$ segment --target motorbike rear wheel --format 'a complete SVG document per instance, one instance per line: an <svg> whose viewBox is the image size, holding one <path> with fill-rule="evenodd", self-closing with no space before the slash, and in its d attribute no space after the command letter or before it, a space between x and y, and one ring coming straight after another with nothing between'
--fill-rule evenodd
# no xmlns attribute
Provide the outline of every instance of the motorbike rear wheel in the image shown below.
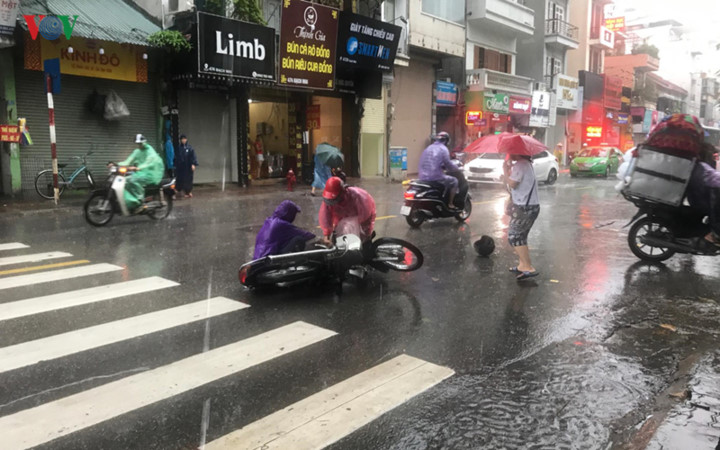
<svg viewBox="0 0 720 450"><path fill-rule="evenodd" d="M637 257L644 261L653 262L662 262L674 256L676 252L672 249L660 247L653 247L640 241L642 238L649 235L660 236L664 239L673 240L673 234L668 225L661 220L648 217L644 217L633 224L628 235L628 243L631 250Z"/></svg>
<svg viewBox="0 0 720 450"><path fill-rule="evenodd" d="M88 223L96 227L100 227L105 225L110 222L114 215L114 209L111 201L107 199L108 196L106 192L98 191L93 193L84 205L84 217Z"/></svg>
<svg viewBox="0 0 720 450"><path fill-rule="evenodd" d="M392 238L381 238L373 242L373 264L380 265L396 271L407 272L414 271L418 269L423 265L424 259L422 252L416 247L408 242L400 239Z"/></svg>
<svg viewBox="0 0 720 450"><path fill-rule="evenodd" d="M158 207L149 208L148 214L152 220L160 220L164 219L169 216L170 212L172 211L173 203L172 197L168 195L164 195L164 205L161 205L160 193L153 195L152 203Z"/></svg>
<svg viewBox="0 0 720 450"><path fill-rule="evenodd" d="M409 214L405 217L408 224L412 228L419 228L425 220L424 214L420 211L414 208L413 208Z"/></svg>
<svg viewBox="0 0 720 450"><path fill-rule="evenodd" d="M463 210L455 216L456 220L460 221L458 222L463 222L467 220L470 216L472 212L472 202L470 197L466 195L466 197Z"/></svg>

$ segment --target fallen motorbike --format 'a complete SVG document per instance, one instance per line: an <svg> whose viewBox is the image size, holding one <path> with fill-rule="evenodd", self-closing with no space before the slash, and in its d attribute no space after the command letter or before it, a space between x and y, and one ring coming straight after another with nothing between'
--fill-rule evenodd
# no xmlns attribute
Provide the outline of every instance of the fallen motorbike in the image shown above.
<svg viewBox="0 0 720 450"><path fill-rule="evenodd" d="M625 198L635 204L640 209L631 221L632 225L628 235L628 243L631 250L636 256L642 260L650 262L659 262L667 260L677 253L699 255L714 256L720 254L720 248L706 241L704 237L711 231L709 220L704 214L689 206L672 206L624 194Z"/></svg>
<svg viewBox="0 0 720 450"><path fill-rule="evenodd" d="M458 191L453 202L456 208L448 208L449 195L445 191L445 187L442 183L413 180L409 183L409 187L404 194L404 204L401 209L401 213L412 228L419 228L424 221L437 218L448 218L453 217L461 223L470 217L472 210L472 197L469 191L469 186L462 170L462 163L453 159L458 169L447 173L458 179Z"/></svg>
<svg viewBox="0 0 720 450"><path fill-rule="evenodd" d="M126 166L110 166L108 182L106 187L92 191L84 206L84 215L87 222L96 227L107 225L115 214L126 216L135 215L127 209L124 196L126 178L132 171ZM147 214L151 219L161 220L167 217L172 209L175 184L175 179L166 178L158 185L146 186L145 191L144 206L146 206L140 214Z"/></svg>
<svg viewBox="0 0 720 450"><path fill-rule="evenodd" d="M337 237L332 247L264 257L242 265L239 270L239 280L243 285L253 288L268 286L286 287L309 282L333 279L341 282L350 276L362 280L370 267L382 272L390 270L409 272L419 269L423 263L423 256L420 250L408 242L393 238L381 238L363 243L357 235L348 234Z"/></svg>

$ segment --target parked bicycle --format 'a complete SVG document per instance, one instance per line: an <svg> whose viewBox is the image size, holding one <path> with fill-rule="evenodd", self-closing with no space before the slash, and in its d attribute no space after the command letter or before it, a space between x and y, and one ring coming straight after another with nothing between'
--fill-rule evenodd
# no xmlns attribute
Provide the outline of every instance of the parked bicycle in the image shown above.
<svg viewBox="0 0 720 450"><path fill-rule="evenodd" d="M58 164L58 186L60 196L64 192L65 188L73 189L77 189L76 184L81 174L84 174L84 178L88 185L83 187L88 187L92 190L95 189L95 182L93 176L87 167L87 157L93 154L93 150L82 156L75 156L71 158L80 160L81 166L74 171L66 181L66 176L64 170L69 164ZM35 187L37 194L46 199L54 199L53 173L52 169L43 169L36 174L35 181Z"/></svg>

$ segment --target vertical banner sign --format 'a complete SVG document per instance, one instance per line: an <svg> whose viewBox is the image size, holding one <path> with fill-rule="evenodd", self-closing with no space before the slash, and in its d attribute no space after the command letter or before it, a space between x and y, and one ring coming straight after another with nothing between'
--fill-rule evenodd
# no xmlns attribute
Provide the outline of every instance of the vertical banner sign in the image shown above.
<svg viewBox="0 0 720 450"><path fill-rule="evenodd" d="M306 127L308 130L319 129L321 126L321 105L309 105L306 109Z"/></svg>
<svg viewBox="0 0 720 450"><path fill-rule="evenodd" d="M336 9L299 0L283 0L282 5L280 40L279 85L316 89L333 90L335 86L336 49L339 11Z"/></svg>
<svg viewBox="0 0 720 450"><path fill-rule="evenodd" d="M611 109L620 110L622 107L622 81L620 78L607 75L605 76L604 91L604 107Z"/></svg>

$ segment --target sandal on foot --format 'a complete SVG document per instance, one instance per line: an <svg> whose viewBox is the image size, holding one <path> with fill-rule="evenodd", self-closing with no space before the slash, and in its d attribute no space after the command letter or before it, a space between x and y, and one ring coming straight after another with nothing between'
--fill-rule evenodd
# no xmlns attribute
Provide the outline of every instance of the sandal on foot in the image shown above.
<svg viewBox="0 0 720 450"><path fill-rule="evenodd" d="M517 276L516 280L519 281L531 278L537 277L540 273L537 271L529 272L531 271L524 271Z"/></svg>
<svg viewBox="0 0 720 450"><path fill-rule="evenodd" d="M513 267L509 268L509 272L516 274L520 274L523 272L519 270L517 266L515 267Z"/></svg>

